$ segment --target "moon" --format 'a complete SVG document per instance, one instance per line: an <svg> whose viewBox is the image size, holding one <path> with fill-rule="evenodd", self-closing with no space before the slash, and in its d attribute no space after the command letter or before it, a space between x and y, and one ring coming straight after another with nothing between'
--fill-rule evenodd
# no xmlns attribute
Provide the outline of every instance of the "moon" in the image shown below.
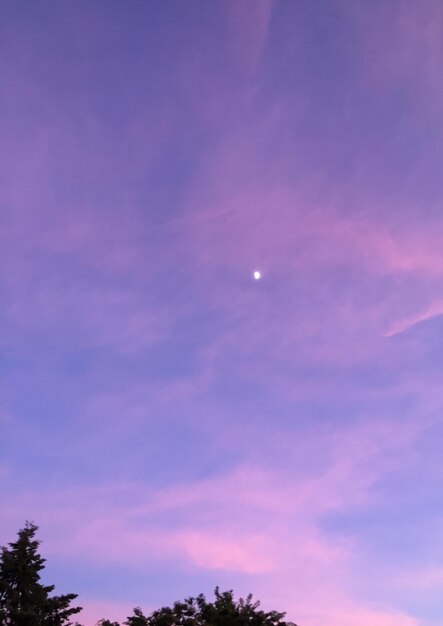
<svg viewBox="0 0 443 626"><path fill-rule="evenodd" d="M254 271L253 274L254 279L256 280L260 280L261 276L261 272L259 271Z"/></svg>

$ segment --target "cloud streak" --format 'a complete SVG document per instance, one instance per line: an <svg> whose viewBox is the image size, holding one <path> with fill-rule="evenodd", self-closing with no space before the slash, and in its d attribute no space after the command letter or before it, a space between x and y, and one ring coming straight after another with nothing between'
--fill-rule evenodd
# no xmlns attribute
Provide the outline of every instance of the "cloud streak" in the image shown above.
<svg viewBox="0 0 443 626"><path fill-rule="evenodd" d="M290 618L304 626L435 626L430 590L439 586L441 559L429 544L438 543L441 420L440 337L443 222L440 209L441 10L437 2L330 6L319 12L309 4L259 0L172 3L71 7L34 7L31 20L17 4L5 10L0 26L0 55L6 88L0 107L3 154L0 161L0 420L1 542L9 541L27 517L40 524L45 553L64 586L78 590L88 606L88 624L108 608L117 618L136 604L153 607L221 585L244 594L254 592L268 608L288 609ZM260 282L251 278L256 267L263 273Z"/></svg>

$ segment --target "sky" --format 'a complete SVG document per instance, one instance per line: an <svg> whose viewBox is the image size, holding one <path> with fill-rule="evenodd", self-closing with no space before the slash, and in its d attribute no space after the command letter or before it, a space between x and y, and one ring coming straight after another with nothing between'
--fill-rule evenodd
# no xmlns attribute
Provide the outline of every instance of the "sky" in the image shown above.
<svg viewBox="0 0 443 626"><path fill-rule="evenodd" d="M12 541L27 519L37 523L47 565L43 579L61 593L78 592L82 623L91 626L101 617L122 621L137 605L148 611L202 591L210 597L215 586L260 598L263 608L283 611L300 626L441 626L443 620L443 422L443 176L443 4L438 0L96 0L72 2L24 0L0 3L0 545Z"/></svg>

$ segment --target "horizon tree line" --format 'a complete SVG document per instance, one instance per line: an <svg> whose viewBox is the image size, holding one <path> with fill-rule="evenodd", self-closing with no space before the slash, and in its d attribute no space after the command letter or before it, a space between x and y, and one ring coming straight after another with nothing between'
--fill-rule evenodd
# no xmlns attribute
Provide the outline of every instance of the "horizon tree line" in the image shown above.
<svg viewBox="0 0 443 626"><path fill-rule="evenodd" d="M40 540L36 538L38 526L31 522L26 522L25 527L19 530L17 539L0 549L0 626L82 626L79 622L73 621L83 609L79 606L71 606L79 595L74 593L54 595L55 585L42 585L40 572L44 569L46 560L39 553ZM140 607L135 607L132 614L122 623L126 626L297 626L291 622L284 621L285 613L274 611L266 612L260 609L260 601L253 601L252 593L236 601L232 590L221 592L217 586L214 591L214 600L210 603L203 594L173 603L172 607L162 607L146 616ZM119 622L101 618L95 626L121 626Z"/></svg>

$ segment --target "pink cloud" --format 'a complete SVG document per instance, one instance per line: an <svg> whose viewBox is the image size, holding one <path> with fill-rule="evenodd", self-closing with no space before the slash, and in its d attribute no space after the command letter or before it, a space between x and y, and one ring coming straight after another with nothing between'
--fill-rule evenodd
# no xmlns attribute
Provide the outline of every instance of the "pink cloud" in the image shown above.
<svg viewBox="0 0 443 626"><path fill-rule="evenodd" d="M291 188L275 182L273 175L262 173L260 159L253 154L254 148L260 154L258 137L251 138L246 130L246 138L229 138L202 174L204 181L188 201L193 210L181 223L184 234L181 244L193 260L195 271L204 285L213 306L227 314L233 322L220 340L207 347L208 362L229 349L241 350L246 354L271 354L281 361L293 363L294 350L305 362L343 364L384 357L386 329L395 328L398 321L423 309L423 300L441 298L440 278L443 272L443 256L440 242L443 235L443 223L438 217L427 223L411 218L403 224L401 206L372 208L364 206L358 215L347 215L340 205L341 189L331 190L331 199L311 205L308 190L296 185ZM263 273L263 289L251 290L244 287L248 277L257 266ZM248 372L261 374L260 382L273 373L266 370L266 359L250 359ZM379 285L389 282L392 287L379 295ZM311 295L310 303L302 297L307 291ZM278 373L272 384L279 386Z"/></svg>
<svg viewBox="0 0 443 626"><path fill-rule="evenodd" d="M264 272L312 270L345 264L357 265L370 274L382 275L387 273L418 272L439 276L443 269L443 254L439 244L443 230L443 222L437 218L432 224L414 223L402 228L392 219L370 216L345 216L339 207L329 205L309 206L303 188L277 187L271 180L263 184L243 184L239 189L228 184L215 191L216 205L208 206L206 200L196 201L202 206L191 215L187 224L189 239L203 270L212 270L218 266L253 268L259 262ZM220 167L227 170L221 179L230 178L231 163L223 163L223 155ZM399 211L394 210L391 215L398 216Z"/></svg>
<svg viewBox="0 0 443 626"><path fill-rule="evenodd" d="M322 434L317 431L315 443L287 436L281 444L288 446L295 458L309 445L303 464L295 471L279 471L257 466L243 466L232 472L215 478L177 485L159 490L146 483L129 482L29 494L16 501L13 497L2 511L4 520L25 519L31 509L41 525L45 554L48 558L104 564L117 569L121 566L141 569L149 563L167 563L197 572L222 571L252 576L248 583L258 597L275 608L276 604L288 609L291 618L307 626L320 626L329 615L329 624L356 626L373 623L390 625L419 626L412 618L380 608L368 608L365 599L355 598L352 589L354 580L361 575L358 538L340 538L326 531L321 524L325 516L332 512L361 511L383 501L377 489L378 482L391 472L408 466L416 438L424 427L415 421L403 422L401 430L391 423L379 421ZM314 467L305 462L324 459Z"/></svg>
<svg viewBox="0 0 443 626"><path fill-rule="evenodd" d="M331 626L421 626L422 622L406 614L394 611L363 609L352 605L343 607L342 604L333 603L324 607L323 609L317 612L312 612L309 608L306 614L305 623L311 626L322 626L326 623ZM304 615L302 610L302 616Z"/></svg>
<svg viewBox="0 0 443 626"><path fill-rule="evenodd" d="M278 2L263 0L228 0L221 33L200 27L179 50L171 39L164 57L168 79L158 100L150 86L135 95L118 133L110 117L97 114L103 93L89 86L77 106L38 86L32 64L7 75L11 109L19 111L5 127L0 189L7 217L2 233L0 275L6 292L0 340L13 343L25 368L13 368L1 389L26 390L29 360L50 395L59 387L58 361L71 356L65 347L110 349L117 374L110 376L97 361L83 381L60 375L60 386L86 385L62 446L47 441L63 437L50 416L24 423L19 441L47 451L51 468L84 459L109 463L108 485L60 489L56 474L46 488L6 498L0 515L11 532L31 514L41 526L48 557L114 568L143 568L152 563L204 576L228 573L236 583L247 584L273 608L275 601L303 626L417 626L417 621L359 595L353 582L363 578L362 536L331 531L326 520L384 505L383 482L390 477L411 469L416 459L415 443L430 423L428 412L441 413L441 382L404 369L402 355L387 338L442 313L443 223L440 216L423 220L423 206L386 191L382 177L372 181L384 200L380 200L358 172L370 165L376 153L359 154L371 130L364 129L348 161L356 164L354 174L338 161L335 179L324 160L328 142L309 126L309 110L318 91L315 81L302 86L274 75L271 62L284 62L276 52L261 66ZM411 80L410 98L426 100L423 111L438 110L441 87L441 7L436 1L425 0L423 5L409 1L376 9L370 4L343 11L358 28L356 63L361 83L394 92ZM174 411L180 411L180 424L196 426L216 452L228 450L245 462L214 477L156 488L154 479L118 483L115 468L101 450L119 455L122 437L134 440L134 457L143 458L147 423L163 420L162 429L177 425ZM141 365L133 381L121 361L139 358L155 342L200 334L199 320L190 331L181 324L183 317L201 314L221 324L194 353L197 373L159 382L150 380ZM246 416L241 404L226 410L216 389L228 369L233 380L246 380L292 408L284 418L271 408L261 423L252 407ZM330 108L318 106L316 122L337 124L337 142L347 145L347 130L365 119ZM319 398L333 409L315 428L305 427L312 406ZM165 219L162 204L146 200L151 183L154 196L170 186L176 194ZM365 427L338 413L350 399L367 421ZM307 74L323 61L321 42L302 61ZM184 298L161 286L177 268ZM406 416L390 416L391 404L407 399ZM367 371L385 376L384 389L364 377ZM4 465L0 478L13 484L15 468ZM248 281L254 268L262 269L263 281L256 285ZM440 578L436 570L423 575L423 588ZM41 347L51 353L48 368L40 368ZM417 115L410 128L427 126L427 116ZM127 468L146 468L128 454ZM188 161L175 178L175 159ZM365 378L362 389L353 384L354 374ZM385 402L380 410L373 407L379 394ZM383 570L379 576L390 586L390 574ZM150 76L149 58L140 72ZM278 43L278 32L272 34L272 47Z"/></svg>
<svg viewBox="0 0 443 626"><path fill-rule="evenodd" d="M388 337L396 335L406 331L420 323L429 320L439 317L443 314L443 301L438 301L433 303L425 309L414 315L397 321L386 331L385 336Z"/></svg>
<svg viewBox="0 0 443 626"><path fill-rule="evenodd" d="M238 537L232 540L226 537L221 537L217 534L212 534L192 531L179 534L177 538L188 557L195 566L206 569L227 570L252 574L259 574L275 567L274 560L272 556L272 544L267 537L256 535L247 535L242 539Z"/></svg>

